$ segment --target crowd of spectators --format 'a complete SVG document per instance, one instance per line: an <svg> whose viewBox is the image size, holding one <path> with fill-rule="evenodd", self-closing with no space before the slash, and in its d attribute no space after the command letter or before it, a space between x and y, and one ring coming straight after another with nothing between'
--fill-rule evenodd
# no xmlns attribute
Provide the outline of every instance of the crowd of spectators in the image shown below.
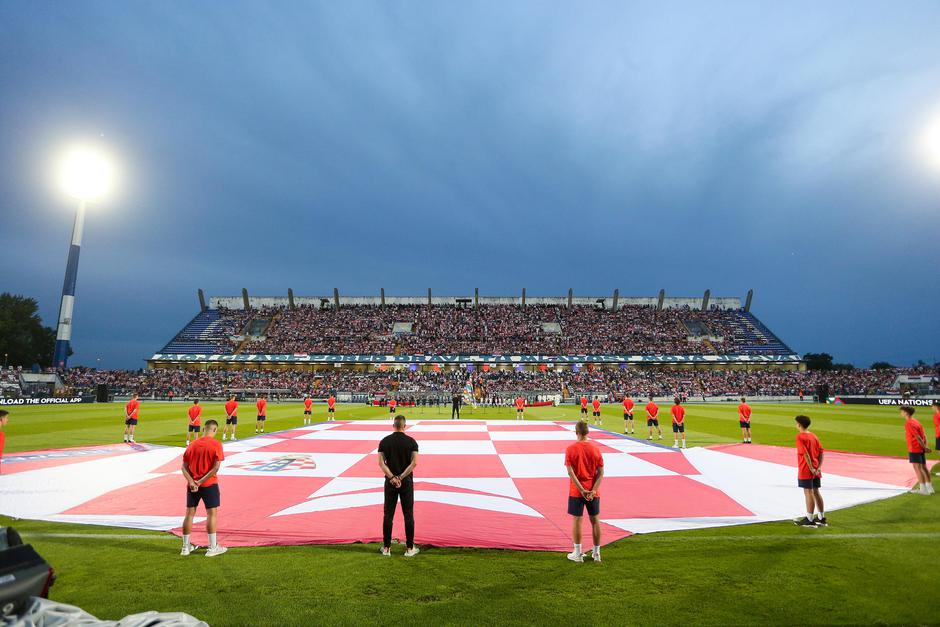
<svg viewBox="0 0 940 627"><path fill-rule="evenodd" d="M105 383L114 394L122 395L137 392L146 397L219 397L232 392L271 390L282 396L300 397L306 394L321 396L334 391L373 395L402 394L417 396L431 394L444 396L469 386L478 397L505 396L520 392L577 396L583 394L602 395L615 400L626 394L637 397L679 395L692 398L706 396L813 396L818 385L828 385L831 395L869 395L890 393L898 374L938 374L931 369L843 370L837 371L717 370L629 369L584 366L576 369L569 366L564 369L526 370L483 369L429 370L392 369L384 371L367 371L337 368L315 372L296 370L201 370L161 369L134 371L73 368L63 375L73 392L93 392L97 384Z"/></svg>
<svg viewBox="0 0 940 627"><path fill-rule="evenodd" d="M390 354L395 348L395 340L392 330L396 322L414 323L419 308L412 306L344 306L337 309L304 304L293 309L283 308L262 311L260 315L273 319L262 340L251 341L243 347L243 352L262 354Z"/></svg>
<svg viewBox="0 0 940 627"><path fill-rule="evenodd" d="M20 373L23 368L6 367L8 368L0 368L0 394L4 394L9 390L18 390L20 387Z"/></svg>
<svg viewBox="0 0 940 627"><path fill-rule="evenodd" d="M467 307L433 306L419 308L414 333L401 337L401 354L559 354L559 334L546 332L542 325L558 322L558 306L538 306L520 307L508 305L483 305L477 308Z"/></svg>
<svg viewBox="0 0 940 627"><path fill-rule="evenodd" d="M219 310L223 317L213 327L213 336L229 333L228 341L217 340L223 351L256 354L538 354L550 355L631 354L639 355L760 353L763 347L785 352L784 344L755 327L741 310L676 308L662 309L651 306L625 305L613 310L581 305L566 307L546 305L482 305L478 307L447 305L345 305L341 307L305 305L294 308L272 307L255 310ZM252 317L270 321L262 336L252 337L239 347L239 341L234 339ZM396 334L395 323L402 324Z"/></svg>

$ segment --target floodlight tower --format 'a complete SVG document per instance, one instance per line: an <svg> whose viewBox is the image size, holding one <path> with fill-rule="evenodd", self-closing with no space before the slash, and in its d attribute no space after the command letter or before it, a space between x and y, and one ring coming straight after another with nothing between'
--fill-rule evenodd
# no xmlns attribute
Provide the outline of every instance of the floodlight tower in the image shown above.
<svg viewBox="0 0 940 627"><path fill-rule="evenodd" d="M112 171L110 163L104 154L94 148L81 147L70 150L63 161L60 175L63 188L68 195L78 202L73 228L60 304L53 362L54 368L65 369L67 365L72 329L72 322L79 256L84 227L86 206L91 202L101 199L110 188L112 180Z"/></svg>

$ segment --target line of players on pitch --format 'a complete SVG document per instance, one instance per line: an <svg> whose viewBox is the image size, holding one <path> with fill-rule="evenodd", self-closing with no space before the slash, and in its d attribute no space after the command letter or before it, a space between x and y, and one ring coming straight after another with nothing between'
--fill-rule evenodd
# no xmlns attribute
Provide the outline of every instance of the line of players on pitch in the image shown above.
<svg viewBox="0 0 940 627"><path fill-rule="evenodd" d="M681 447L686 449L685 424L685 409L680 398L676 397L670 411L674 436L674 447L679 448L681 438ZM138 395L134 394L125 407L125 419L124 442L135 443L134 436L139 417L139 406ZM226 415L222 439L236 441L237 415L239 405L235 395L231 395L223 407ZM645 409L648 429L648 440L653 440L654 427L658 434L658 438L663 440L663 433L659 421L659 407L655 402L653 396L649 396ZM188 411L189 422L186 438L186 445L201 433L201 422L202 408L196 398ZM739 423L742 433L742 443L751 444L751 409L743 396L738 409ZM636 403L627 395L623 400L624 434L635 434L634 409ZM255 429L255 434L263 434L267 415L267 395L260 395L255 403L257 411ZM600 398L596 396L591 402L593 423L597 425L602 425ZM303 426L312 424L312 399L306 395L303 400L304 410ZM524 420L525 398L520 396L513 401L517 420ZM327 422L335 421L336 397L331 394L327 400ZM588 412L588 397L583 395L580 399L580 412L585 420ZM388 402L389 413L394 415L397 410L397 401L392 397Z"/></svg>
<svg viewBox="0 0 940 627"><path fill-rule="evenodd" d="M676 397L670 411L672 418L672 428L674 436L674 447L679 448L681 439L681 448L686 448L685 425L685 409L680 398ZM648 440L653 440L654 428L658 433L658 439L663 439L663 434L659 419L659 407L655 402L653 396L648 396L648 402L644 408L646 413L648 433ZM751 418L752 410L743 396L738 408L739 425L742 433L742 443L751 444ZM635 426L634 413L635 404L631 397L627 396L622 400L624 425L624 434L635 434ZM596 397L591 402L593 423L597 425L602 425L600 398ZM580 400L580 411L583 420L587 420L588 406L588 399L585 395Z"/></svg>
<svg viewBox="0 0 940 627"><path fill-rule="evenodd" d="M124 443L135 443L134 435L139 421L139 411L140 405L137 394L133 394L125 407ZM224 406L226 416L222 439L236 441L236 430L238 422L238 403L235 395L230 395ZM186 446L189 446L192 439L198 438L202 430L202 409L198 399L194 399L193 404L188 410L189 421L186 436ZM257 411L255 429L255 434L263 434L267 415L267 395L260 395L255 403ZM308 396L303 399L304 409L303 425L312 424L312 399ZM327 422L335 421L335 415L336 397L331 394L327 401Z"/></svg>

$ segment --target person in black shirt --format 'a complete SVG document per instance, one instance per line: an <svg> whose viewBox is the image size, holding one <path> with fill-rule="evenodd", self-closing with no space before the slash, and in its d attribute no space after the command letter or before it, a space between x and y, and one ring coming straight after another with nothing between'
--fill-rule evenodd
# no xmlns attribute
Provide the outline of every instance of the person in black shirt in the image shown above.
<svg viewBox="0 0 940 627"><path fill-rule="evenodd" d="M452 419L460 419L460 410L462 399L460 393L455 391L452 397Z"/></svg>
<svg viewBox="0 0 940 627"><path fill-rule="evenodd" d="M404 433L406 422L404 415L399 414L394 417L394 432L381 440L378 449L378 458L379 466L385 475L384 494L383 542L382 555L390 556L391 537L394 515L400 498L405 525L406 539L405 557L412 557L420 551L414 545L414 519L413 515L414 499L413 470L417 464L418 452L418 444L414 439Z"/></svg>

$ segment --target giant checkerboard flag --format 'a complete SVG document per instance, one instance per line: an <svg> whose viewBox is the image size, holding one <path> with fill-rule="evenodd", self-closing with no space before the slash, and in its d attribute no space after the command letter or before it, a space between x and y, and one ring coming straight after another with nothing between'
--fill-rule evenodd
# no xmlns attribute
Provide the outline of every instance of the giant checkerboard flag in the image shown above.
<svg viewBox="0 0 940 627"><path fill-rule="evenodd" d="M570 547L570 521L566 509L569 482L564 464L564 450L575 440L574 423L545 421L415 420L406 431L419 442L420 454L415 476L417 542L424 545L559 550ZM221 473L220 537L231 546L324 543L376 542L380 540L384 481L375 456L379 440L391 431L390 420L323 423L226 443ZM601 516L605 543L637 533L686 529L786 519L802 512L802 495L796 486L796 456L793 448L735 445L678 450L591 427L589 438L600 447L606 467L601 492ZM108 446L14 454L4 458L0 480L0 513L24 518L164 530L179 534L187 487L180 473L182 448L116 444ZM914 477L903 459L827 452L823 483L828 511L904 493ZM403 536L400 513L396 522L396 536ZM202 526L198 524L193 539L201 541Z"/></svg>

